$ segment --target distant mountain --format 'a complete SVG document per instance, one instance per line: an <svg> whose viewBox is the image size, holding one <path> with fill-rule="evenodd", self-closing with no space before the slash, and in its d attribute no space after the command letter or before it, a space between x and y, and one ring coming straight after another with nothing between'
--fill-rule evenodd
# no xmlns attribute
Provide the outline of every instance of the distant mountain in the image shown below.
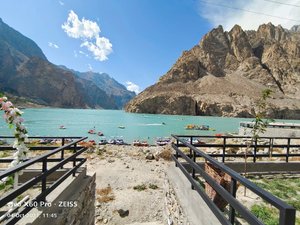
<svg viewBox="0 0 300 225"><path fill-rule="evenodd" d="M31 40L7 25L0 18L0 92L4 92L16 99L22 99L22 104L26 101L34 103L30 105L40 105L56 107L77 108L94 108L117 109L121 107L120 102L124 103L123 97L121 91L119 96L122 100L118 102L113 95L106 90L104 91L99 84L95 84L92 79L84 79L69 70L64 69L49 62L37 44ZM125 93L124 100L130 94ZM110 92L115 92L115 89Z"/></svg>
<svg viewBox="0 0 300 225"><path fill-rule="evenodd" d="M63 68L69 70L80 78L88 80L92 82L102 90L109 96L113 98L117 105L119 109L122 109L130 100L136 96L135 92L129 91L127 89L124 85L121 84L111 77L106 73L98 73L91 71L85 72L81 72L66 68L65 66L60 66Z"/></svg>
<svg viewBox="0 0 300 225"><path fill-rule="evenodd" d="M253 117L257 109L256 103L261 94L262 90L269 88L273 91L272 99L268 100L268 115L273 118L300 119L300 31L299 26L295 26L290 30L269 23L259 26L258 31L243 31L241 27L236 25L228 32L223 30L222 26L217 27L205 35L200 42L188 51L184 51L182 55L167 73L160 78L158 82L145 90L127 104L125 110L131 112L200 115L241 117Z"/></svg>
<svg viewBox="0 0 300 225"><path fill-rule="evenodd" d="M11 51L12 56L23 59L24 61L24 58L37 57L47 61L46 57L36 43L30 39L26 37L3 22L1 18L0 19L0 39L1 49L0 53L1 55L3 49L5 49Z"/></svg>

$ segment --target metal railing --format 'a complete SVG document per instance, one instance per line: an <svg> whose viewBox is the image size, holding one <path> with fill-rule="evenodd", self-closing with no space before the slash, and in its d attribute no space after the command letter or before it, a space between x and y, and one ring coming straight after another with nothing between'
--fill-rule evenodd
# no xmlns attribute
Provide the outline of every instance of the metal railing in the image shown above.
<svg viewBox="0 0 300 225"><path fill-rule="evenodd" d="M279 210L279 225L295 225L295 218L296 210L292 207L273 195L259 187L222 163L198 149L190 143L178 136L172 135L176 139L176 144L172 144L173 149L177 152L172 157L176 164L192 184L192 188L196 190L207 204L212 211L219 220L221 224L235 224L237 211L242 218L252 225L262 225L265 224L261 221L252 213L236 198L237 182L244 186ZM219 169L231 177L230 188L230 192L229 192L219 184L202 168L196 163L196 157L203 157L205 161L211 163L214 167ZM224 214L207 195L205 191L196 179L196 175L199 175L229 204L229 208L228 219ZM191 175L179 159L179 157L185 160L192 169ZM179 147L186 147L190 149L190 155L186 155Z"/></svg>
<svg viewBox="0 0 300 225"><path fill-rule="evenodd" d="M214 148L221 149L223 153L213 154L209 154L210 156L217 157L222 157L222 162L226 162L226 158L244 158L246 153L238 154L230 154L226 151L233 148L248 148L246 155L247 158L253 158L253 162L257 162L257 159L270 156L275 157L283 158L287 163L291 157L300 157L300 153L291 153L290 150L297 147L300 151L300 137L268 137L254 138L246 136L225 136L187 135L176 135L196 147L209 148ZM273 149L282 149L286 153L273 153ZM268 153L259 153L259 149L264 149L268 149ZM229 140L233 140L240 143L229 143L228 139ZM297 141L295 140L299 140L299 144L293 144L292 141ZM287 142L284 144L279 144L276 142L281 141ZM177 143L179 148L185 145ZM216 140L221 143L210 143ZM259 141L264 141L264 143L259 143Z"/></svg>
<svg viewBox="0 0 300 225"><path fill-rule="evenodd" d="M6 193L0 197L0 208L5 206L11 201L15 199L23 193L36 185L40 183L41 187L41 193L36 196L26 204L16 209L15 216L11 217L9 214L5 219L5 224L14 224L33 208L36 207L37 203L41 206L45 203L47 195L53 191L54 189L71 175L75 176L77 169L86 162L86 158L78 158L78 156L88 149L87 148L78 146L78 143L88 138L84 137L81 138L77 137L76 139L71 142L67 144L61 143L64 145L53 149L39 147L39 150L48 150L48 152L28 160L17 165L16 167L10 168L0 173L0 180L7 177L11 176L20 171L25 170L29 167L33 165L37 165L38 163L42 163L42 167L39 174L21 184L14 189ZM72 167L67 170L64 174L51 184L47 188L47 179L48 177L66 164L72 162ZM72 154L65 157L63 152L67 150L71 150ZM58 153L62 153L60 158L48 158ZM56 164L49 168L48 162L59 162ZM62 143L65 137L50 137L53 138L62 138ZM43 138L51 138L49 137L40 137ZM36 139L39 137L33 137ZM75 139L73 136L72 139Z"/></svg>

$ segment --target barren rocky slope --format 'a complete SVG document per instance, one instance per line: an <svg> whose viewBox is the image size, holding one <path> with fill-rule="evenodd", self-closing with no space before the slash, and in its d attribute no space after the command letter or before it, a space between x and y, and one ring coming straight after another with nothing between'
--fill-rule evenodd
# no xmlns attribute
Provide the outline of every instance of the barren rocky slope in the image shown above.
<svg viewBox="0 0 300 225"><path fill-rule="evenodd" d="M296 26L288 30L270 23L261 25L257 31L243 31L241 27L236 25L228 32L223 30L222 26L217 27L205 35L200 42L189 51L184 51L182 55L168 72L154 85L148 88L127 104L126 111L130 112L147 113L181 114L196 115L226 116L243 117L252 117L256 111L255 103L264 89L269 88L273 91L272 99L269 100L268 109L268 115L275 118L300 119L300 33Z"/></svg>

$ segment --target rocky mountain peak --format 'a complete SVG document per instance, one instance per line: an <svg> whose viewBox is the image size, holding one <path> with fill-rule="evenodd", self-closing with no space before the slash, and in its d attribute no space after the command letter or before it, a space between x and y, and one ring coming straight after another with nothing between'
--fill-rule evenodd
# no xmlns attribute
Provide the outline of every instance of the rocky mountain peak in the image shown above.
<svg viewBox="0 0 300 225"><path fill-rule="evenodd" d="M274 97L270 102L270 116L277 118L289 118L300 119L300 46L300 37L299 33L289 31L280 26L269 23L260 25L257 31L244 31L239 25L235 25L229 32L224 31L222 26L213 29L204 36L199 43L191 49L184 52L168 72L160 79L158 83L148 88L134 99L126 106L126 110L131 112L152 113L181 114L224 116L251 117L255 111L255 103L262 90L270 87L274 93Z"/></svg>
<svg viewBox="0 0 300 225"><path fill-rule="evenodd" d="M237 60L237 61L241 62L247 58L248 58L254 55L253 54L251 46L248 39L247 35L239 25L235 25L229 32L230 42L232 53Z"/></svg>
<svg viewBox="0 0 300 225"><path fill-rule="evenodd" d="M257 36L258 38L262 38L267 40L283 41L287 40L288 36L286 31L285 31L281 25L275 26L271 23L267 23L269 24L264 24L260 25L257 31Z"/></svg>
<svg viewBox="0 0 300 225"><path fill-rule="evenodd" d="M295 32L300 32L300 25L294 25L290 30L290 31Z"/></svg>

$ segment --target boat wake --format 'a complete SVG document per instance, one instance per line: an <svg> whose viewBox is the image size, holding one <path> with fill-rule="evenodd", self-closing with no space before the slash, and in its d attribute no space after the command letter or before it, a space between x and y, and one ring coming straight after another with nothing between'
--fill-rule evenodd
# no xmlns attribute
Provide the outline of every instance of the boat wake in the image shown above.
<svg viewBox="0 0 300 225"><path fill-rule="evenodd" d="M149 124L138 124L141 126L161 126L164 124L162 123L153 123Z"/></svg>

